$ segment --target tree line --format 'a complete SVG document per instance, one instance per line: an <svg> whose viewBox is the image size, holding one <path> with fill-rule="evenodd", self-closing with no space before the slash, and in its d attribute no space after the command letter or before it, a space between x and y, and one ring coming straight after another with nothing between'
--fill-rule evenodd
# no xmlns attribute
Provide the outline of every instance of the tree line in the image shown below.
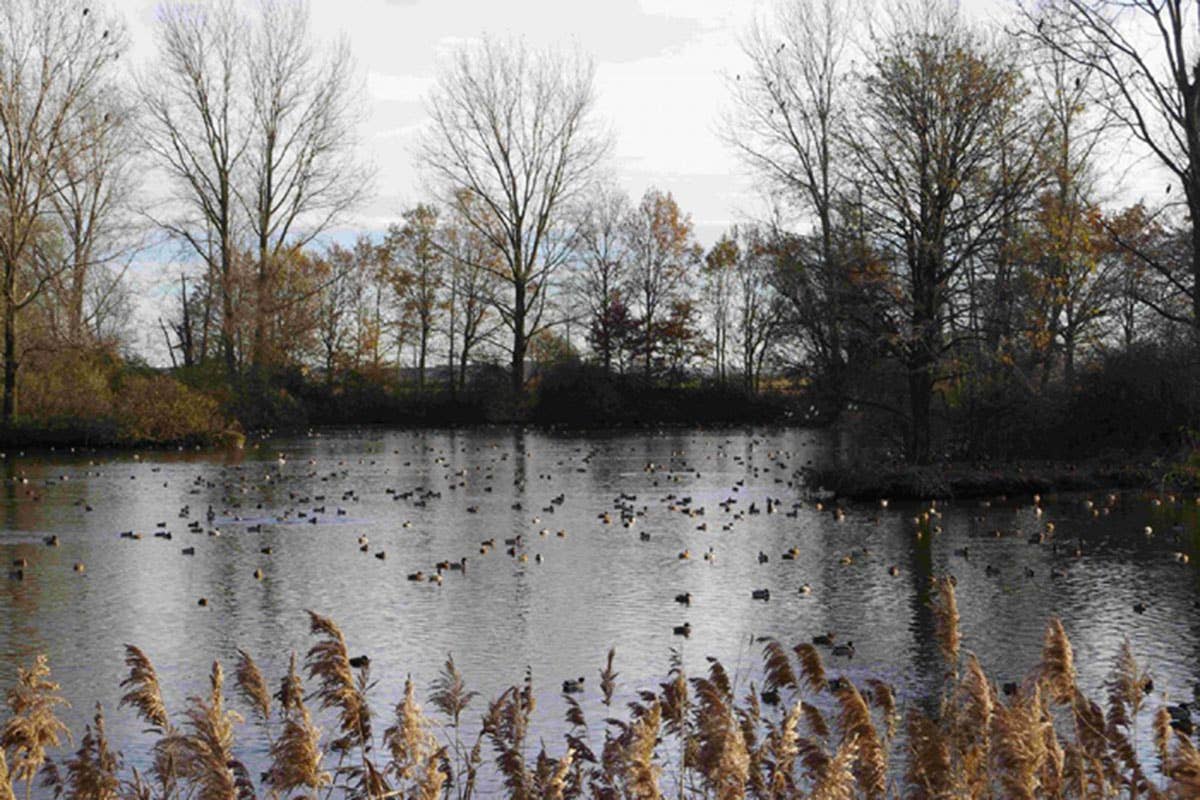
<svg viewBox="0 0 1200 800"><path fill-rule="evenodd" d="M123 272L151 238L180 255L160 329L176 373L200 389L269 393L285 371L333 388L352 376L420 397L466 397L484 365L504 366L509 398L528 397L557 364L584 363L604 380L645 387L734 386L747 397L769 390L794 396L809 418L867 420L886 445L912 461L1002 451L1015 435L1037 440L1038 421L1070 418L1081 403L1124 392L1096 381L1148 383L1134 366L1155 365L1151 380L1171 383L1169 422L1182 432L1195 420L1197 293L1200 131L1191 31L1196 4L1070 0L1017 7L1004 28L973 23L945 0L912 0L883 9L832 0L780 0L740 36L744 64L730 76L721 133L754 178L767 212L731 227L706 249L667 186L630 198L611 174L612 132L597 113L594 63L580 51L488 37L462 45L440 63L415 156L429 193L382 232L334 236L375 187L355 137L362 105L348 44L316 40L305 3L285 0L161 4L154 19L155 56L135 70L118 65L128 41L120 20L89 3L16 0L3 9L0 128L4 347L4 420L17 418L17 391L54 405L46 378L67 354L128 351L131 300ZM1114 201L1115 173L1129 165L1162 168L1167 188L1131 204Z"/></svg>

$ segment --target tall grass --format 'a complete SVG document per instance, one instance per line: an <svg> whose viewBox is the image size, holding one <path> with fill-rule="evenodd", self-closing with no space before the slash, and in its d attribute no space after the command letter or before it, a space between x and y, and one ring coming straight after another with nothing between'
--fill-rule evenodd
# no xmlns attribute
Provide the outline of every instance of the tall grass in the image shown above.
<svg viewBox="0 0 1200 800"><path fill-rule="evenodd" d="M998 800L1010 798L1200 798L1200 755L1190 737L1174 729L1168 707L1148 708L1151 681L1127 645L1121 648L1105 684L1103 705L1080 691L1071 643L1057 619L1047 625L1041 660L1020 685L999 692L973 654L962 651L954 581L942 578L934 583L932 605L944 668L940 694L901 710L891 685L827 677L820 650L808 643L790 649L772 639L763 645L762 685L739 689L720 662L712 659L703 675L687 675L677 654L663 683L631 694L623 714L612 707L619 680L612 651L600 671L605 720L592 730L578 701L566 695L568 731L560 744L536 739L530 727L536 701L531 674L480 708L451 657L431 690L426 711L410 678L381 735L376 733L369 660L349 658L344 634L331 619L309 612L315 642L304 660L308 689L294 653L274 695L252 656L239 650L234 692L226 693L223 668L214 662L207 695L190 698L174 717L167 712L155 667L139 649L127 646L126 704L146 724L154 755L147 774L127 767L108 739L100 707L74 753L61 759L48 755L67 732L54 713L63 702L42 656L7 694L8 715L0 735L0 800L30 795L35 777L57 797L85 800L250 800L257 798L468 800L483 794L521 800L658 800L662 798L872 800L888 798ZM270 745L264 771L253 776L239 757L237 731L253 725ZM1138 720L1154 720L1140 733Z"/></svg>

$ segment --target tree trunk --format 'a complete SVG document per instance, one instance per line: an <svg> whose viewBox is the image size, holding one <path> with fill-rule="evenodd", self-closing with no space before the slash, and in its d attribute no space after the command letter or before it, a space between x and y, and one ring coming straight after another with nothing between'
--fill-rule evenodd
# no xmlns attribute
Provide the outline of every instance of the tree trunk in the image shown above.
<svg viewBox="0 0 1200 800"><path fill-rule="evenodd" d="M519 399L523 394L525 386L525 358L527 347L527 340L525 328L526 308L526 287L522 282L517 282L514 287L514 299L512 324L513 334L513 346L511 368L511 379L514 396Z"/></svg>
<svg viewBox="0 0 1200 800"><path fill-rule="evenodd" d="M933 385L930 363L909 366L909 379L910 411L911 416L908 447L908 455L911 463L924 465L931 462L931 432L930 417Z"/></svg>
<svg viewBox="0 0 1200 800"><path fill-rule="evenodd" d="M5 425L11 425L15 417L16 409L16 378L17 374L16 351L16 305L14 301L15 287L15 266L10 264L6 271L6 285L4 293L4 375L2 419Z"/></svg>

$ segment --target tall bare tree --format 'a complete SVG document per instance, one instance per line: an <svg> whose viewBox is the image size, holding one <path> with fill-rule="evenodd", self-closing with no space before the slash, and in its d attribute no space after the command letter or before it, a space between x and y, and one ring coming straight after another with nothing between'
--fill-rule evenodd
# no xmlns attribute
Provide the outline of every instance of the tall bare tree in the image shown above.
<svg viewBox="0 0 1200 800"><path fill-rule="evenodd" d="M452 208L503 257L503 267L495 272L508 290L495 298L497 311L512 334L511 377L514 394L524 392L526 354L530 338L546 326L545 311L551 281L568 256L572 238L567 210L589 183L597 167L609 151L609 136L598 128L595 118L592 63L576 52L534 51L522 42L487 40L461 47L441 69L427 105L432 121L419 148L422 160L443 203Z"/></svg>
<svg viewBox="0 0 1200 800"><path fill-rule="evenodd" d="M1190 302L1189 315L1181 315L1164 306L1159 312L1200 332L1200 75L1196 31L1200 19L1194 0L1056 0L1052 3L1023 7L1030 34L1049 47L1097 75L1093 99L1109 111L1115 121L1147 149L1181 189L1191 231L1191 265L1185 286L1173 264L1159 262L1150 252L1141 256L1158 274L1188 295Z"/></svg>
<svg viewBox="0 0 1200 800"><path fill-rule="evenodd" d="M771 15L754 23L742 40L742 49L749 63L746 69L728 80L734 104L725 126L725 138L748 165L787 205L811 217L816 248L809 248L805 266L807 284L820 294L827 313L822 315L823 369L836 386L845 370L844 322L841 311L847 270L836 243L839 212L849 188L845 168L850 160L843 157L840 134L848 123L847 111L851 94L850 59L856 20L863 18L863 4L854 0L777 0Z"/></svg>
<svg viewBox="0 0 1200 800"><path fill-rule="evenodd" d="M296 253L340 219L364 197L368 184L367 174L356 155L353 70L347 42L343 38L322 51L313 41L307 0L258 0L242 66L247 76L250 102L248 141L244 165L247 174L244 184L239 181L239 193L252 235L255 261L252 365L256 370L264 365L267 329L272 316L280 310L272 300L277 274L289 253ZM299 299L283 296L284 304Z"/></svg>
<svg viewBox="0 0 1200 800"><path fill-rule="evenodd" d="M243 58L247 45L244 20L231 0L215 0L205 4L173 2L159 6L156 22L157 60L139 76L139 90L146 116L143 132L145 146L167 177L175 202L166 214L156 215L156 222L187 245L206 264L219 292L220 344L228 377L233 380L239 373L236 345L236 307L239 237L244 234L237 196L238 170L248 145Z"/></svg>
<svg viewBox="0 0 1200 800"><path fill-rule="evenodd" d="M122 297L121 282L130 260L140 247L140 226L135 221L131 207L136 149L131 139L136 110L119 102L120 86L110 78L87 116L74 121L81 146L70 158L64 159L52 200L62 238L64 268L53 281L56 310L66 318L56 321L56 335L75 347L85 344L106 328Z"/></svg>
<svg viewBox="0 0 1200 800"><path fill-rule="evenodd" d="M84 154L93 140L95 115L102 113L100 90L112 79L114 62L124 47L124 32L118 21L76 0L6 0L0 7L0 271L0 312L3 316L3 348L4 364L2 420L9 424L16 413L16 388L19 363L18 316L69 264L58 247L54 201L70 168L86 171Z"/></svg>

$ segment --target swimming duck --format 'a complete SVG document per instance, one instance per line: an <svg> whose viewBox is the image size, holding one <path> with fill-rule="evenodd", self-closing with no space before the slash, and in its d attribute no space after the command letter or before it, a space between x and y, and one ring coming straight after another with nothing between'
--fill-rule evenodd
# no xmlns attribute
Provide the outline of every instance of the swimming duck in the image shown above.
<svg viewBox="0 0 1200 800"><path fill-rule="evenodd" d="M770 593L769 589L764 588L762 589L758 589L752 590L752 599L769 601L770 597Z"/></svg>
<svg viewBox="0 0 1200 800"><path fill-rule="evenodd" d="M564 680L562 684L562 692L565 694L583 693L585 678L582 676L577 679L573 680L572 679Z"/></svg>
<svg viewBox="0 0 1200 800"><path fill-rule="evenodd" d="M692 595L689 591L684 593L678 594L675 597L675 601L680 604L691 605Z"/></svg>
<svg viewBox="0 0 1200 800"><path fill-rule="evenodd" d="M673 634L676 635L690 638L691 628L690 622L686 622L682 625L673 627Z"/></svg>
<svg viewBox="0 0 1200 800"><path fill-rule="evenodd" d="M814 645L827 646L832 645L835 637L834 632L828 632L824 634L819 634L811 638Z"/></svg>
<svg viewBox="0 0 1200 800"><path fill-rule="evenodd" d="M834 646L832 649L832 655L841 657L852 658L856 652L852 641L848 641L847 643Z"/></svg>

